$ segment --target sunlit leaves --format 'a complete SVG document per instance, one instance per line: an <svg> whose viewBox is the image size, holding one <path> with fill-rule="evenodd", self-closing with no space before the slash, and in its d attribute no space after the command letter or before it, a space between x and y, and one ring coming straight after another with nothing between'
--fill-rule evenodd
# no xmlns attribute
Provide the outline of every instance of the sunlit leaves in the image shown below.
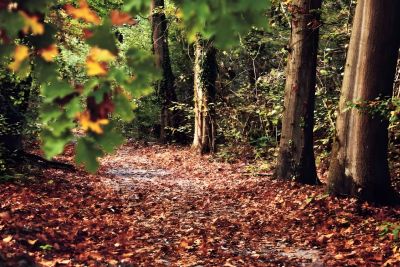
<svg viewBox="0 0 400 267"><path fill-rule="evenodd" d="M105 49L103 49L96 47L92 47L94 48L91 48L89 55L93 60L101 62L108 62L112 61L116 59L116 56L109 51Z"/></svg>
<svg viewBox="0 0 400 267"><path fill-rule="evenodd" d="M14 51L13 60L9 65L9 67L12 71L17 72L19 69L23 61L28 58L29 54L29 49L27 46L23 45L17 45Z"/></svg>
<svg viewBox="0 0 400 267"><path fill-rule="evenodd" d="M92 10L90 8L86 0L82 0L79 2L79 6L80 7L76 8L70 4L67 4L65 7L66 12L74 18L79 19L81 19L89 23L92 23L96 25L100 24L101 20L99 16Z"/></svg>
<svg viewBox="0 0 400 267"><path fill-rule="evenodd" d="M225 48L239 43L239 35L248 32L254 26L267 28L267 19L265 14L269 7L271 1L265 0L243 1L235 1L223 0L219 1L209 0L199 0L195 1L189 0L174 0L181 9L180 15L182 18L190 41L194 42L197 34L201 34L205 39L213 39L217 47Z"/></svg>
<svg viewBox="0 0 400 267"><path fill-rule="evenodd" d="M90 57L88 57L86 61L87 75L92 76L103 76L107 74L107 66L104 62L100 62L95 60Z"/></svg>
<svg viewBox="0 0 400 267"><path fill-rule="evenodd" d="M17 0L12 9L3 8L0 12L0 45L2 61L9 65L10 69L20 75L29 73L31 64L40 89L43 105L41 109L41 122L43 126L42 145L47 156L51 157L61 153L66 143L73 139L72 130L77 127L77 122L86 135L78 138L77 153L77 163L86 165L87 169L94 171L98 167L97 158L105 152L111 152L121 141L120 135L115 132L109 121L113 114L126 121L132 120L138 99L153 92L153 81L160 77L154 63L154 59L150 53L136 49L128 49L125 57L117 60L119 52L114 32L117 26L137 24L133 16L139 15L148 16L150 8L150 0L125 0L121 10L115 10L122 2L112 6L107 12L101 11L109 4L101 4L101 10L94 2L90 2L99 13L96 13L86 0L68 1L63 10L54 7L61 2L47 0L29 1ZM233 43L239 35L254 26L264 25L265 19L263 15L269 2L264 0L246 1L176 0L179 16L192 41L199 32L203 37L215 40L217 46L225 47ZM81 41L86 42L82 56L89 50L86 57L75 63L82 72L81 79L67 80L68 75L59 72L62 57L56 57L64 54L62 40L60 21L52 21L53 14L48 11L61 12L68 22L79 24L79 32L84 31ZM126 63L123 67L120 62ZM30 53L32 58L28 60Z"/></svg>
<svg viewBox="0 0 400 267"><path fill-rule="evenodd" d="M110 50L103 49L96 47L91 48L91 49L86 61L87 73L90 76L98 76L106 75L107 73L107 63L112 61L116 59L116 56L109 51Z"/></svg>

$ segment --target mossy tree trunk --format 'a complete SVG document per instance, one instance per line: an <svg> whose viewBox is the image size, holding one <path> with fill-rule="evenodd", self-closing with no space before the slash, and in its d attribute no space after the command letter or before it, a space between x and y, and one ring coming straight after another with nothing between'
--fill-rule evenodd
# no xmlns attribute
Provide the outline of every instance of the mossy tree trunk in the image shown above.
<svg viewBox="0 0 400 267"><path fill-rule="evenodd" d="M294 179L300 183L315 184L319 182L316 171L315 161L313 147L314 110L315 100L316 74L317 57L319 37L320 17L319 13L321 6L321 0L295 0L291 2L290 9L292 13L292 17L291 26L292 28L287 69L287 75L285 89L285 109L282 122L282 129L277 166L276 171L276 177L284 179Z"/></svg>
<svg viewBox="0 0 400 267"><path fill-rule="evenodd" d="M386 99L392 96L395 71L400 39L400 17L398 13L400 9L400 1L396 0L375 1L367 0L359 0L357 5L343 82L336 128L335 143L333 149L328 178L328 190L335 195L346 195L359 197L360 199L378 202L387 202L393 200L388 163L388 123L387 119L377 115L373 115L368 109L349 108L349 102L357 102L368 107L369 103L377 98Z"/></svg>
<svg viewBox="0 0 400 267"><path fill-rule="evenodd" d="M177 127L177 119L176 112L171 111L171 107L173 106L173 102L177 102L177 98L175 90L175 80L171 65L168 43L168 22L164 10L165 7L164 0L152 0L152 12L151 16L152 36L153 50L155 57L157 66L162 72L162 76L161 80L157 82L156 89L161 103L160 130L160 140L165 143L174 139L171 129Z"/></svg>
<svg viewBox="0 0 400 267"><path fill-rule="evenodd" d="M201 154L210 152L212 153L216 151L216 133L215 110L216 85L217 73L216 50L212 44L212 41L208 41L204 40L199 37L195 44L195 55L194 78L194 105L195 119L194 138L192 147Z"/></svg>

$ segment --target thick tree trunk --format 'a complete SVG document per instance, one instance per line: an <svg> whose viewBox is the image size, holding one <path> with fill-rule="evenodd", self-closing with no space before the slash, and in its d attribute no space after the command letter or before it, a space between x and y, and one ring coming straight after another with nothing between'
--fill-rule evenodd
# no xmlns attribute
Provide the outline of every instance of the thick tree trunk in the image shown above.
<svg viewBox="0 0 400 267"><path fill-rule="evenodd" d="M356 10L346 66L339 107L339 111L336 128L337 129L328 178L328 190L335 195L345 195L356 196L363 200L369 200L377 202L385 202L390 201L393 195L391 189L387 155L388 151L388 120L364 110L348 107L349 102L357 102L367 106L369 101L373 101L378 97L384 99L392 96L393 84L400 39L399 29L400 25L400 18L398 14L400 7L400 1L396 0L375 1L369 0L359 0Z"/></svg>
<svg viewBox="0 0 400 267"><path fill-rule="evenodd" d="M198 38L195 49L194 83L194 104L195 120L194 139L192 147L202 154L210 152L213 153L216 149L215 144L216 134L215 111L216 83L217 73L216 50L213 46L211 41L206 41Z"/></svg>
<svg viewBox="0 0 400 267"><path fill-rule="evenodd" d="M173 139L172 133L168 128L175 128L177 125L175 112L169 110L177 99L175 89L175 79L172 70L169 52L168 41L168 35L167 20L164 11L164 0L152 0L152 13L151 17L152 33L153 50L156 60L156 66L162 70L162 79L157 84L156 90L159 96L161 103L161 113L160 122L161 126L160 135L160 140L163 142L167 142Z"/></svg>
<svg viewBox="0 0 400 267"><path fill-rule="evenodd" d="M316 74L317 55L319 35L319 10L321 6L321 0L294 0L291 6L292 16L292 29L287 70L287 77L285 89L285 109L282 122L282 129L277 167L276 172L276 177L284 179L294 179L300 183L315 184L319 182L316 172L315 161L313 149L314 104L315 100Z"/></svg>
<svg viewBox="0 0 400 267"><path fill-rule="evenodd" d="M0 150L9 155L22 149L22 132L25 121L24 115L27 111L31 84L33 80L29 77L27 80L17 83L6 78L6 79L0 81ZM19 104L17 99L22 100Z"/></svg>
<svg viewBox="0 0 400 267"><path fill-rule="evenodd" d="M24 81L18 82L13 81L10 77L6 77L0 81L0 175L16 164L21 165L23 164L19 156L22 150L22 132L25 122L25 118L24 116L27 110L32 79L30 77Z"/></svg>

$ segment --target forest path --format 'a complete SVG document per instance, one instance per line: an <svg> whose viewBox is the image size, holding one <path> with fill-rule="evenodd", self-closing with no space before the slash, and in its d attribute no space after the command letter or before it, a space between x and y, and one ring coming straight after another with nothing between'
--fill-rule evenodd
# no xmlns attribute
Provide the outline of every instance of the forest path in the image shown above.
<svg viewBox="0 0 400 267"><path fill-rule="evenodd" d="M293 182L273 180L269 175L252 174L248 164L239 161L233 164L221 163L208 156L201 157L194 154L190 149L173 146L146 146L130 143L120 148L118 152L102 159L99 173L91 175L81 169L74 171L47 169L39 173L33 172L23 179L4 183L0 187L0 265L4 257L11 260L23 256L33 259L41 266L202 266L384 266L397 266L400 261L400 252L393 237L400 217L400 207L375 207L366 203L361 206L353 199L340 199L326 195L323 186L300 185ZM71 163L74 157L74 148L71 144L59 159ZM388 231L382 235L382 226ZM10 266L20 266L11 262Z"/></svg>
<svg viewBox="0 0 400 267"><path fill-rule="evenodd" d="M102 171L108 174L102 181L136 208L140 208L141 213L133 216L132 220L146 233L145 237L149 246L143 249L157 254L157 263L162 265L197 266L245 266L249 264L263 266L275 266L286 263L295 263L299 266L324 266L320 253L316 248L292 246L292 238L279 235L274 228L288 227L280 224L279 219L282 215L277 208L283 204L278 195L261 193L262 186L266 190L273 189L275 183L265 176L253 176L248 173L244 163L230 164L216 162L210 158L196 156L188 150L175 147L164 147L155 145L150 147L134 146L125 146L115 154L102 159Z"/></svg>

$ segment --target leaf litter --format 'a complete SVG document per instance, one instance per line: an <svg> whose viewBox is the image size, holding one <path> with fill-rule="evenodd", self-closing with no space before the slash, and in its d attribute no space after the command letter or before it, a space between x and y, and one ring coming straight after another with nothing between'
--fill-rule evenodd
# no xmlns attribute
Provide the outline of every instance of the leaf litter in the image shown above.
<svg viewBox="0 0 400 267"><path fill-rule="evenodd" d="M226 163L218 162L211 157L194 155L188 148L131 143L124 146L115 154L102 159L100 172L93 176L81 171L72 172L49 170L21 181L4 183L0 187L0 263L7 262L8 266L15 266L19 262L35 262L40 266L366 266L395 266L400 264L400 255L398 230L400 214L400 207L377 207L351 199L338 199L326 195L323 186L305 186L294 183L275 180L269 175L258 176L247 171L247 162ZM69 147L60 159L71 161L73 148Z"/></svg>

